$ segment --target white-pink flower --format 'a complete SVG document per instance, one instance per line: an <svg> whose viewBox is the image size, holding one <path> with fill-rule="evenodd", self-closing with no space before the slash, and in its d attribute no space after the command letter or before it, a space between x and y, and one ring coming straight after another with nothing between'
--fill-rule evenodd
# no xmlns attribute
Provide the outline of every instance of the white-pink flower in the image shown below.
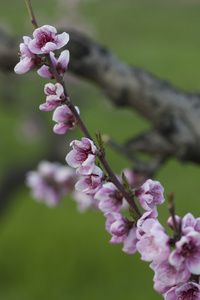
<svg viewBox="0 0 200 300"><path fill-rule="evenodd" d="M99 167L95 166L93 169L92 173L88 175L86 175L76 183L75 188L76 190L87 194L94 194L102 187L103 173L101 169Z"/></svg>
<svg viewBox="0 0 200 300"><path fill-rule="evenodd" d="M176 286L171 288L170 290L165 293L164 298L166 300L200 300L200 285L194 282L187 282L180 286Z"/></svg>
<svg viewBox="0 0 200 300"><path fill-rule="evenodd" d="M200 273L200 233L194 230L190 230L186 235L182 236L180 240L175 244L175 248L172 252L169 257L169 262L174 266L178 267L182 264L184 263L186 268L188 269L190 273L197 275L199 275Z"/></svg>
<svg viewBox="0 0 200 300"><path fill-rule="evenodd" d="M155 275L153 279L154 281L154 289L158 292L162 294L169 290L172 286L179 284L182 284L188 281L191 275L191 273L186 269L184 264L179 267L175 267L170 264L168 260L164 260L164 261L157 263L151 263L150 267L155 271Z"/></svg>
<svg viewBox="0 0 200 300"><path fill-rule="evenodd" d="M161 204L165 201L163 194L164 193L164 189L160 183L161 182L150 180L152 179L148 179L142 186L138 195L141 206L146 210L151 210L156 209L156 205Z"/></svg>
<svg viewBox="0 0 200 300"><path fill-rule="evenodd" d="M64 102L66 98L65 98L63 86L60 83L56 83L55 85L51 83L49 83L45 85L44 91L46 95L46 102L40 105L39 108L40 110L45 111L50 111L57 107L60 104Z"/></svg>
<svg viewBox="0 0 200 300"><path fill-rule="evenodd" d="M143 222L142 227L143 234L140 238L140 239L137 243L137 249L138 251L141 255L141 259L145 261L149 261L160 262L165 260L168 259L170 252L170 248L168 244L169 240L169 237L162 226L157 220L153 219L148 219Z"/></svg>
<svg viewBox="0 0 200 300"><path fill-rule="evenodd" d="M136 246L137 241L136 232L136 227L134 227L134 222L130 221L121 214L116 212L108 212L103 215L107 218L106 223L106 229L112 236L111 240L110 241L111 244L116 244L123 243L124 245L122 249L125 253L129 254L133 254L137 251Z"/></svg>
<svg viewBox="0 0 200 300"><path fill-rule="evenodd" d="M20 62L18 63L17 64L14 69L15 73L19 74L20 75L25 73L33 66L41 63L41 57L31 52L29 48L29 43L30 43L32 39L30 37L26 36L23 37L24 43L23 43L20 44Z"/></svg>
<svg viewBox="0 0 200 300"><path fill-rule="evenodd" d="M37 171L31 171L27 173L26 182L27 186L31 188L31 193L32 191L33 198L41 202L45 202L48 206L54 206L60 202L61 197L69 193L73 189L76 178L76 173L70 168L66 166L63 166L58 163L51 163L47 161L42 161L38 166Z"/></svg>
<svg viewBox="0 0 200 300"><path fill-rule="evenodd" d="M34 39L30 41L29 46L29 48L32 53L39 54L46 54L51 52L57 49L59 49L68 43L69 39L69 35L65 32L61 34L56 35L57 31L55 27L49 25L45 25L41 27L36 29L33 33L33 35Z"/></svg>
<svg viewBox="0 0 200 300"><path fill-rule="evenodd" d="M123 196L121 194L114 184L110 182L106 182L102 187L95 195L95 200L96 198L99 202L99 209L104 212L117 212L121 209L122 205Z"/></svg>
<svg viewBox="0 0 200 300"><path fill-rule="evenodd" d="M67 106L68 105L63 105L56 108L53 114L53 121L57 122L59 124L54 125L53 130L56 134L66 134L64 133L68 130L67 129L73 130L75 128L76 120L71 111ZM79 109L76 105L75 108L76 110L79 114Z"/></svg>
<svg viewBox="0 0 200 300"><path fill-rule="evenodd" d="M67 50L63 50L65 51L62 51L59 57L60 58L55 58L55 53L51 52L50 53L51 60L53 64L59 75L63 76L65 74L69 61L69 51ZM54 76L51 71L49 67L50 66L43 65L37 72L39 75L43 77L48 78L54 79Z"/></svg>
<svg viewBox="0 0 200 300"><path fill-rule="evenodd" d="M87 138L82 138L81 141L75 140L70 143L70 145L74 148L67 154L66 159L66 163L67 161L68 165L74 168L77 168L77 174L80 175L87 175L91 174L94 168L95 164L95 160L97 152L97 148L91 140Z"/></svg>

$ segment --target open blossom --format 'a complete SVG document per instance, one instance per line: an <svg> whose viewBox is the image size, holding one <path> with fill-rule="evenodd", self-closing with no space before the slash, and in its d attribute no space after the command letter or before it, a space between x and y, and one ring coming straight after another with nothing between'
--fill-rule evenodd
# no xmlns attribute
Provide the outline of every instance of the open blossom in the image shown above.
<svg viewBox="0 0 200 300"><path fill-rule="evenodd" d="M123 196L121 194L114 184L110 182L106 182L102 187L95 195L95 199L99 200L99 209L104 212L117 212L121 209L122 205Z"/></svg>
<svg viewBox="0 0 200 300"><path fill-rule="evenodd" d="M168 244L169 240L169 237L162 226L157 220L153 219L148 219L143 222L142 226L143 234L140 238L140 239L137 243L137 249L141 255L141 259L145 261L149 261L160 262L165 260L168 259L170 253L170 249Z"/></svg>
<svg viewBox="0 0 200 300"><path fill-rule="evenodd" d="M69 35L65 32L61 34L56 35L57 31L55 27L49 25L45 25L41 27L36 29L33 33L33 35L34 39L30 41L29 46L29 48L32 53L39 54L46 54L51 52L57 49L59 49L68 43L69 39Z"/></svg>
<svg viewBox="0 0 200 300"><path fill-rule="evenodd" d="M165 293L164 298L166 300L200 300L200 285L196 283L192 282L187 282L180 286L176 286L171 288L170 290Z"/></svg>
<svg viewBox="0 0 200 300"><path fill-rule="evenodd" d="M80 191L87 194L94 194L102 187L103 173L101 169L99 167L95 166L91 174L87 175L84 175L84 177L76 183L75 188L78 191Z"/></svg>
<svg viewBox="0 0 200 300"><path fill-rule="evenodd" d="M87 175L91 174L94 168L95 164L95 160L97 152L97 148L91 140L87 138L82 138L81 141L75 140L70 143L70 145L74 148L67 154L66 159L66 163L67 161L68 165L74 168L77 168L77 174L80 175Z"/></svg>
<svg viewBox="0 0 200 300"><path fill-rule="evenodd" d="M32 67L37 64L41 63L41 57L31 52L29 48L29 43L30 43L32 39L30 37L26 36L23 37L24 43L23 43L20 44L20 62L16 65L14 69L15 73L16 73L20 75L25 73Z"/></svg>
<svg viewBox="0 0 200 300"><path fill-rule="evenodd" d="M137 251L136 246L137 241L136 232L136 227L134 227L134 222L130 221L121 214L116 212L108 212L103 215L107 218L106 223L106 229L112 236L111 240L110 241L111 244L116 244L123 243L124 245L122 249L125 253L129 254L133 254Z"/></svg>
<svg viewBox="0 0 200 300"><path fill-rule="evenodd" d="M191 275L191 274L184 265L183 265L179 267L175 267L170 264L168 260L167 260L157 263L151 263L150 267L155 271L155 275L153 279L154 281L154 289L158 292L162 294L166 292L173 286L178 284L182 284L188 281Z"/></svg>
<svg viewBox="0 0 200 300"><path fill-rule="evenodd" d="M44 91L46 95L46 103L40 105L40 110L45 111L51 111L64 101L65 101L64 89L60 83L56 83L55 85L51 83L49 83L45 85Z"/></svg>
<svg viewBox="0 0 200 300"><path fill-rule="evenodd" d="M61 197L67 194L71 191L74 186L76 176L74 171L70 168L66 166L63 166L58 163L51 163L46 161L42 161L38 166L38 171L31 171L27 173L26 182L27 186L31 188L32 194L35 199L39 201L44 202L49 206L53 206L59 203L61 199Z"/></svg>
<svg viewBox="0 0 200 300"><path fill-rule="evenodd" d="M67 129L73 130L75 127L76 120L71 111L67 106L68 105L63 105L56 108L53 114L53 121L57 122L59 124L57 124L53 127L53 131L57 134L66 134L64 133L68 130ZM75 108L78 113L79 113L79 109L76 105Z"/></svg>
<svg viewBox="0 0 200 300"><path fill-rule="evenodd" d="M180 240L175 244L175 248L172 252L169 257L169 262L174 266L180 266L184 263L186 268L193 274L198 275L200 274L200 233L194 230L193 231L189 231L186 235L182 236Z"/></svg>
<svg viewBox="0 0 200 300"><path fill-rule="evenodd" d="M146 210L151 210L156 209L156 205L161 204L165 201L163 194L164 193L164 189L160 183L161 182L150 180L152 179L148 179L142 186L139 195L139 200L142 207Z"/></svg>
<svg viewBox="0 0 200 300"><path fill-rule="evenodd" d="M63 76L65 74L69 61L69 51L67 50L63 50L65 51L62 51L59 57L60 58L55 58L55 53L51 52L50 53L51 60L53 64L59 75ZM54 76L51 71L49 67L50 66L43 65L37 72L39 75L43 77L48 78L54 79Z"/></svg>

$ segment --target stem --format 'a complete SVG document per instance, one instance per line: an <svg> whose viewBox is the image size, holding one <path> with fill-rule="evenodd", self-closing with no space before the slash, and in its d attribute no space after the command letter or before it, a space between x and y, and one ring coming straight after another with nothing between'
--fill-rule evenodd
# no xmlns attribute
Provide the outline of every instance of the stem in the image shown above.
<svg viewBox="0 0 200 300"><path fill-rule="evenodd" d="M171 195L167 195L168 199L168 209L171 215L173 224L174 237L175 239L179 238L180 234L180 227L177 223L175 216L175 209L174 198L174 194L172 193Z"/></svg>
<svg viewBox="0 0 200 300"><path fill-rule="evenodd" d="M65 95L67 99L66 104L69 108L76 119L77 122L80 128L86 137L94 142L90 134L82 120L80 116L77 112L70 98L66 88L65 83L61 77L58 73L52 62L49 54L47 54L46 57L48 64L49 67L57 82L61 84L63 87ZM133 196L130 196L126 191L124 187L119 181L113 172L108 163L104 154L103 158L100 154L98 157L108 174L110 179L122 194L129 204L135 211L139 217L141 217L141 213L138 208L134 201Z"/></svg>
<svg viewBox="0 0 200 300"><path fill-rule="evenodd" d="M65 83L62 78L58 73L52 62L50 55L51 54L47 54L45 55L47 63L51 71L54 76L55 80L63 86L64 92L66 99L65 103L69 108L74 116L82 132L84 133L85 137L86 137L94 142L90 134L82 120L80 116L77 112L74 105L71 100L67 91ZM119 181L111 169L106 159L105 158L105 153L103 156L99 155L99 159L104 167L114 185L115 185L122 194L129 204L135 211L140 218L141 214L136 204L135 203L133 196L129 195L126 191L124 187ZM36 19L34 15L30 0L25 0L31 19L31 21L35 29L38 27L37 24Z"/></svg>
<svg viewBox="0 0 200 300"><path fill-rule="evenodd" d="M37 29L38 27L34 13L31 5L31 1L29 0L25 0L26 5L30 16L32 25L33 25L34 29Z"/></svg>
<svg viewBox="0 0 200 300"><path fill-rule="evenodd" d="M71 100L67 90L66 87L65 83L62 78L58 73L56 69L53 64L49 54L46 54L46 57L48 65L51 70L51 71L55 78L55 80L63 86L65 97L66 95L66 104L69 108L73 114L76 119L77 122L80 128L84 134L88 139L93 140L90 134L84 124L80 116L77 112L74 105Z"/></svg>

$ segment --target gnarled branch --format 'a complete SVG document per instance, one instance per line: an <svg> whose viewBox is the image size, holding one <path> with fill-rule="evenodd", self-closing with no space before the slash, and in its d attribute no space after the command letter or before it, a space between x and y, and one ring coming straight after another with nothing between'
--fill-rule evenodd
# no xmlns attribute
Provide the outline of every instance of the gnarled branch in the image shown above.
<svg viewBox="0 0 200 300"><path fill-rule="evenodd" d="M70 41L67 47L70 51L70 59L69 70L77 75L90 80L102 88L108 97L116 105L129 107L135 110L152 123L152 130L128 141L126 147L133 151L142 151L155 156L159 154L165 157L174 157L182 161L191 161L200 164L200 95L193 93L184 93L176 89L170 84L157 78L148 72L128 65L121 61L110 51L79 32L72 30L70 32ZM0 69L11 70L18 61L18 56L17 56L19 40L6 36L0 33Z"/></svg>

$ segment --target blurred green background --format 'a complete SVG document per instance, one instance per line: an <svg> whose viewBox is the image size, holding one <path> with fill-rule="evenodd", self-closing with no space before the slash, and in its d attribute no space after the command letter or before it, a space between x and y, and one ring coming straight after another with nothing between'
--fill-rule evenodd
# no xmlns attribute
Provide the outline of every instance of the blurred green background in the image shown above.
<svg viewBox="0 0 200 300"><path fill-rule="evenodd" d="M161 299L162 296L153 291L152 272L146 262L141 261L138 254L130 256L121 251L122 245L109 245L110 235L104 230L105 220L101 213L89 211L84 214L77 213L76 204L68 197L56 209L51 209L31 199L29 191L24 185L20 185L7 200L8 203L0 215L0 300L50 300L77 299L110 300L135 299L139 300L150 299ZM45 1L33 0L32 4L39 24L64 25L84 29L98 41L112 50L118 57L126 62L146 69L161 78L165 78L178 88L187 91L200 91L200 1L188 0L109 0L68 1L71 6L62 1L51 0ZM0 73L0 166L0 177L2 181L8 170L43 159L53 135L51 113L43 113L38 110L38 105L44 102L43 87L47 81L38 77L33 71L21 76L8 73ZM90 84L68 75L66 78L69 91L74 102L79 105L83 119L92 133L98 128L121 143L129 137L141 132L151 126L136 113L126 109L114 108L99 89ZM175 193L177 215L183 216L189 211L198 217L200 213L199 207L200 177L199 166L188 164L183 165L176 161L171 160L158 173L156 179L160 180L165 189L165 194ZM32 29L24 1L7 0L0 3L0 25L10 33L18 36L30 34ZM112 150L107 148L107 158L115 172L120 172L122 168L129 167L131 163L117 154ZM69 142L74 138L81 138L81 132L68 132L67 137L59 137L61 143L58 152L63 153L63 160L69 148ZM159 209L161 222L165 225L168 217L167 203Z"/></svg>

